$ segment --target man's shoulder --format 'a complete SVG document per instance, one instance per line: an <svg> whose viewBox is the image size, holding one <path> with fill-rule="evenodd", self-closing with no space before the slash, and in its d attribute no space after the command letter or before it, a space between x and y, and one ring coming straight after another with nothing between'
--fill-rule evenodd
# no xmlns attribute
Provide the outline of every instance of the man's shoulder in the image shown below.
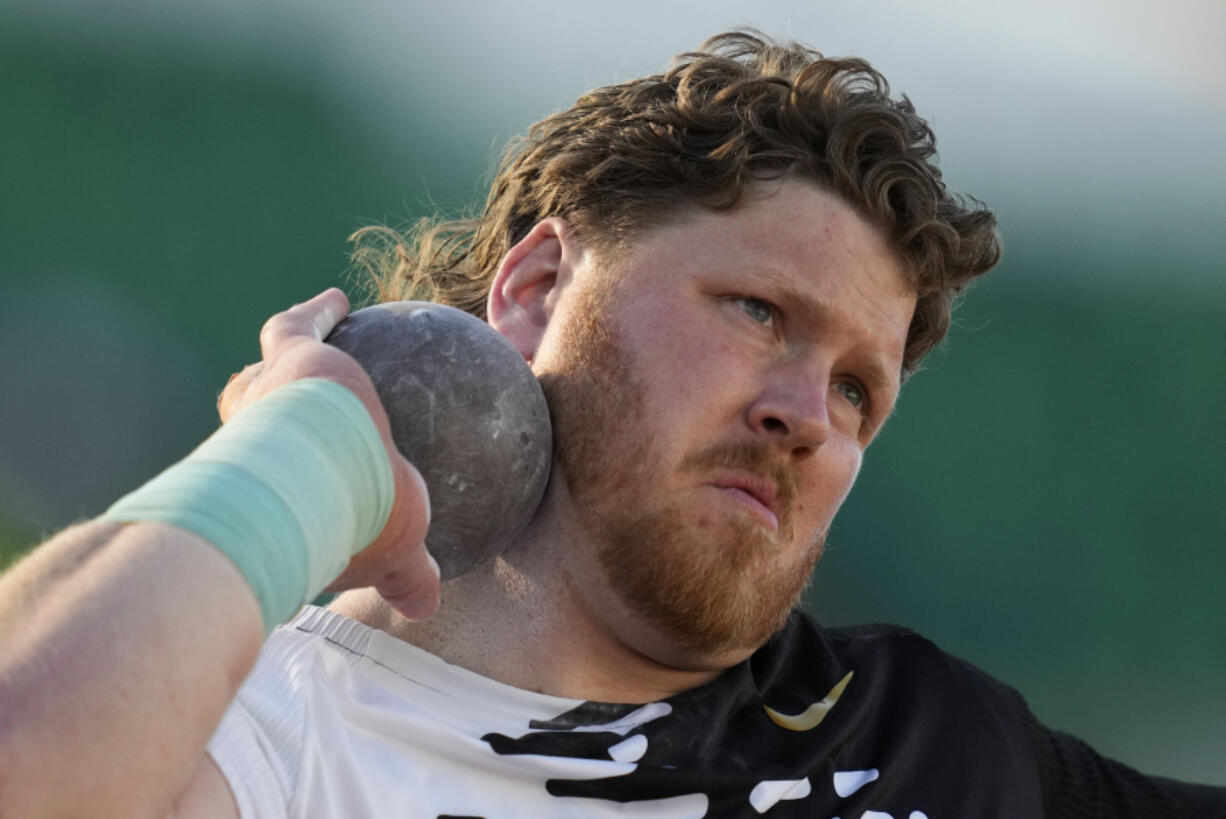
<svg viewBox="0 0 1226 819"><path fill-rule="evenodd" d="M910 628L898 624L878 623L836 626L822 626L807 612L796 610L792 614L786 626L763 650L798 655L797 660L819 658L823 662L857 666L887 674L902 670L912 672L922 669L934 671L944 669L951 674L991 678L971 663L946 651L932 639Z"/></svg>
<svg viewBox="0 0 1226 819"><path fill-rule="evenodd" d="M946 651L931 639L911 629L891 623L825 627L803 612L796 612L773 645L763 647L775 655L758 666L764 670L768 665L775 667L775 688L787 689L795 678L820 679L817 687L829 691L845 680L840 693L849 724L876 725L890 733L901 730L918 734L951 736L1009 746L1016 752L1030 745L1033 717L1021 696L1011 687L969 662Z"/></svg>
<svg viewBox="0 0 1226 819"><path fill-rule="evenodd" d="M792 612L783 633L791 631L811 635L822 635L826 639L838 645L891 650L903 648L911 650L944 653L932 639L904 625L891 623L870 623L832 626L819 623L814 616L802 609L797 609Z"/></svg>
<svg viewBox="0 0 1226 819"><path fill-rule="evenodd" d="M770 723L761 736L799 758L810 759L816 782L827 778L847 801L838 803L840 815L861 815L866 811L906 816L921 812L927 815L1040 816L1040 772L1034 752L1029 711L1011 688L940 648L932 640L908 628L886 624L826 628L797 611L785 628L750 661L756 693ZM860 789L859 782L874 781L874 786ZM981 783L991 783L991 790L980 790Z"/></svg>
<svg viewBox="0 0 1226 819"><path fill-rule="evenodd" d="M799 610L792 615L780 637L790 643L789 650L814 652L820 650L844 664L854 664L886 675L902 671L910 674L922 671L960 678L979 684L986 683L1012 691L1009 687L970 662L947 651L931 638L905 626L886 623L861 624L830 627L821 625L809 614Z"/></svg>

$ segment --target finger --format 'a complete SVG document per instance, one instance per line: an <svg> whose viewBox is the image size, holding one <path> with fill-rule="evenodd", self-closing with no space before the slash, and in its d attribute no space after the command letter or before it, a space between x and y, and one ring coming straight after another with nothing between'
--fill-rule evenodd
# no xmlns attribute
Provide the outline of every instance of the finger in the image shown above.
<svg viewBox="0 0 1226 819"><path fill-rule="evenodd" d="M439 606L441 584L438 565L429 554L424 543L430 520L428 492L422 475L399 454L393 456L392 464L397 490L396 499L386 524L374 542L353 557L342 573L325 591L332 592L358 587L374 587L396 609L411 619L423 619L432 615Z"/></svg>
<svg viewBox="0 0 1226 819"><path fill-rule="evenodd" d="M410 565L403 570L388 575L375 585L376 591L396 610L408 619L415 620L427 619L437 612L441 602L441 585L438 565L422 543L410 556Z"/></svg>
<svg viewBox="0 0 1226 819"><path fill-rule="evenodd" d="M420 472L398 454L392 464L397 474L398 497L381 538L390 537L392 547L384 553L388 562L376 576L375 588L393 608L410 619L424 619L432 616L439 606L441 581L438 564L429 553L425 541L431 516L428 489Z"/></svg>
<svg viewBox="0 0 1226 819"><path fill-rule="evenodd" d="M222 422L226 423L237 411L243 405L243 400L255 379L259 376L263 369L263 362L256 362L245 367L237 373L232 374L218 397L217 409Z"/></svg>
<svg viewBox="0 0 1226 819"><path fill-rule="evenodd" d="M260 339L262 357L266 360L270 359L291 340L304 337L321 342L349 311L349 302L343 291L334 287L269 319L261 330Z"/></svg>

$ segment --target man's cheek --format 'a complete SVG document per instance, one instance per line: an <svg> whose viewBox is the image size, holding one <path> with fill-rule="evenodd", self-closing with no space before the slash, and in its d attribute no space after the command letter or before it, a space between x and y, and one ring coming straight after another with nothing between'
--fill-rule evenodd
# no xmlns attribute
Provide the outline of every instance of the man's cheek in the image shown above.
<svg viewBox="0 0 1226 819"><path fill-rule="evenodd" d="M809 487L802 487L798 511L807 507L815 514L821 516L820 527L824 529L829 527L835 515L850 493L862 465L862 454L858 447L840 456L837 468L831 470ZM820 451L817 457L822 457Z"/></svg>

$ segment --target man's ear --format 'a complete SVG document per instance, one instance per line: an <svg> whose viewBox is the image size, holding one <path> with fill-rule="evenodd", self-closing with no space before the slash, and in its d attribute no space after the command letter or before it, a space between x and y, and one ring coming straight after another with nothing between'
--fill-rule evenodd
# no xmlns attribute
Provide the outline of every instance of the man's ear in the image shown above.
<svg viewBox="0 0 1226 819"><path fill-rule="evenodd" d="M577 241L565 220L558 217L550 217L536 224L529 233L509 250L501 263L492 283L487 302L487 320L530 362L543 336L560 293L572 279L572 266L580 251Z"/></svg>

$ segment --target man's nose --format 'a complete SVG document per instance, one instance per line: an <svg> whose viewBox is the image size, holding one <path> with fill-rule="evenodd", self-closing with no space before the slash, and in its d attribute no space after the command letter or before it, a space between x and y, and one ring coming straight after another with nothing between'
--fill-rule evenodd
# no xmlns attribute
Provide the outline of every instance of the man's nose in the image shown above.
<svg viewBox="0 0 1226 819"><path fill-rule="evenodd" d="M771 444L792 457L803 458L812 454L829 438L830 424L828 399L829 379L826 375L815 376L813 371L801 372L798 366L790 372L778 374L764 389L748 410L748 423L755 432L769 440Z"/></svg>

